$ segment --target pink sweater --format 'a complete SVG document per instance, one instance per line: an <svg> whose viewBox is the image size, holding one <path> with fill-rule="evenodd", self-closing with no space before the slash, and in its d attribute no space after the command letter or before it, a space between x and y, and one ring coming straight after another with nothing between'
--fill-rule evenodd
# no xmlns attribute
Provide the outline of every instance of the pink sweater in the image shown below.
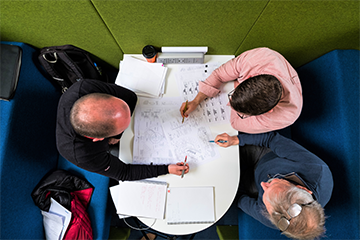
<svg viewBox="0 0 360 240"><path fill-rule="evenodd" d="M297 73L287 60L279 53L268 48L257 48L245 52L224 64L217 69L213 71L211 75L203 82L199 83L200 91L209 97L213 97L219 94L221 85L226 82L238 80L234 82L234 87L245 80L256 75L267 74L275 76L281 83L283 87L283 91L282 96L279 102L274 108L272 112L268 112L264 114L256 116L252 116L245 119L238 117L235 110L231 109L231 124L233 128L241 132L250 133L260 133L267 132L284 128L292 124L299 116L301 112L303 100L302 99L302 90L299 78Z"/></svg>

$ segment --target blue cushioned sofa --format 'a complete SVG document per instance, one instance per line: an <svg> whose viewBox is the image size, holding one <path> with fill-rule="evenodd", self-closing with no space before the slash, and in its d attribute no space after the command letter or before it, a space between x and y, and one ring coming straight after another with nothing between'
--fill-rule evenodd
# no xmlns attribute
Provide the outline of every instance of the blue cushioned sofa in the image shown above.
<svg viewBox="0 0 360 240"><path fill-rule="evenodd" d="M109 178L80 169L60 156L56 148L55 132L57 104L60 97L60 93L51 82L42 75L37 62L37 52L35 48L23 43L13 42L1 42L5 44L17 45L23 49L22 62L18 85L13 98L9 101L0 100L1 117L0 122L0 140L1 212L1 222L0 239L44 239L42 216L39 208L32 202L31 192L44 175L50 171L58 168L67 170L77 175L85 178L95 187L88 211L92 224L94 239L107 239L109 235L111 216L108 206L109 194Z"/></svg>
<svg viewBox="0 0 360 240"><path fill-rule="evenodd" d="M327 216L326 225L327 230L325 239L359 239L359 172L360 166L359 147L359 82L360 50L334 50L313 61L298 68L297 70L302 83L304 103L300 118L291 126L291 138L320 157L328 164L333 174L334 186L332 197L324 209ZM285 239L278 230L269 229L247 215L240 210L238 217L239 231L239 239Z"/></svg>

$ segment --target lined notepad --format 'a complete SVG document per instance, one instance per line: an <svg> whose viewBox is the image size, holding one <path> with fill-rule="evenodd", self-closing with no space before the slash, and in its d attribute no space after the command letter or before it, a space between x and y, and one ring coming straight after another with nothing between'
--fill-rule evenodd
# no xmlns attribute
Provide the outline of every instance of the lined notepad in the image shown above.
<svg viewBox="0 0 360 240"><path fill-rule="evenodd" d="M119 185L110 188L111 195L118 214L132 216L153 218L160 219L164 219L165 207L167 184L166 182L143 180L138 181L128 181L120 182Z"/></svg>
<svg viewBox="0 0 360 240"><path fill-rule="evenodd" d="M190 224L213 223L215 220L214 191L214 187L180 187L178 188L168 188L167 196L166 213L166 218L167 224Z"/></svg>

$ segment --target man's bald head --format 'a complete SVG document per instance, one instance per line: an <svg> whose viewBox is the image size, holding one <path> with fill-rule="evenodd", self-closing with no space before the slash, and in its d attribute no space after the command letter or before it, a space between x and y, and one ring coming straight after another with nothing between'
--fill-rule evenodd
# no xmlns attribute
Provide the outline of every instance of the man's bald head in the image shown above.
<svg viewBox="0 0 360 240"><path fill-rule="evenodd" d="M97 93L92 93L82 97L75 102L70 113L70 120L73 127L78 134L89 137L96 138L106 138L117 135L124 131L129 125L131 118L131 113L128 105L122 100L109 94Z"/></svg>

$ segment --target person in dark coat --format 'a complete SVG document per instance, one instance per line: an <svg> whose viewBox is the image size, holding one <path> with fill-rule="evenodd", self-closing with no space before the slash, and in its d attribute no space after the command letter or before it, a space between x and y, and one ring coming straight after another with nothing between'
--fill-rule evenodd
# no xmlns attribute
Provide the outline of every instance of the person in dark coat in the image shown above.
<svg viewBox="0 0 360 240"><path fill-rule="evenodd" d="M60 153L63 157L77 166L86 170L106 176L116 180L135 180L149 178L170 173L180 175L184 168L186 174L189 170L189 166L180 162L176 164L164 165L136 165L126 164L116 157L109 153L109 145L118 143L124 131L129 125L131 117L136 105L137 97L135 93L118 85L106 83L96 80L85 79L74 84L63 94L59 102L58 109L56 132L57 148Z"/></svg>
<svg viewBox="0 0 360 240"><path fill-rule="evenodd" d="M216 143L224 148L233 145L240 145L240 162L241 172L240 187L238 193L238 207L246 213L263 224L271 228L278 229L285 235L290 238L297 239L313 239L319 237L324 233L325 217L323 208L330 200L334 184L332 174L326 163L315 155L290 139L286 138L275 132L270 132L261 134L250 134L240 133L236 136L230 136L226 133L218 135L215 139ZM218 142L220 139L227 142Z"/></svg>

